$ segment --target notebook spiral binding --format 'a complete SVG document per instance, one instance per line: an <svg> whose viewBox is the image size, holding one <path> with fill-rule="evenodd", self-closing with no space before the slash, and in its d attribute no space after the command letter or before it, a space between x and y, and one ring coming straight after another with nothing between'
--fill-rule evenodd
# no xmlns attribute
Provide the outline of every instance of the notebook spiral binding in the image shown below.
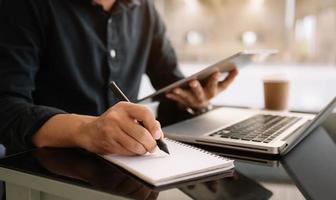
<svg viewBox="0 0 336 200"><path fill-rule="evenodd" d="M197 147L186 144L178 141L166 138L164 139L180 145L184 146L188 148L194 149L201 152L212 156L226 161L229 161L230 159L224 157L211 152L205 150Z"/></svg>

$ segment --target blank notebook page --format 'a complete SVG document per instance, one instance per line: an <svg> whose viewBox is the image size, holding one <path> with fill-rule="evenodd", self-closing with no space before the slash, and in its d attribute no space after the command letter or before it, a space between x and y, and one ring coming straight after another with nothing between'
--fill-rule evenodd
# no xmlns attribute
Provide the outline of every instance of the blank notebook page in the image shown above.
<svg viewBox="0 0 336 200"><path fill-rule="evenodd" d="M169 139L164 140L168 147L170 154L148 154L141 156L127 156L109 155L101 156L111 162L118 165L144 180L152 184L157 186L176 182L213 174L228 170L234 167L232 160L217 156L206 151Z"/></svg>

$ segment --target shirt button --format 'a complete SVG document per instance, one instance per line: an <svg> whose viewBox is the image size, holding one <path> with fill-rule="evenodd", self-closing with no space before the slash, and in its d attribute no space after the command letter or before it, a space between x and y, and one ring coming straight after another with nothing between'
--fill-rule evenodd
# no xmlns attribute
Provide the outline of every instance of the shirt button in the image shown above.
<svg viewBox="0 0 336 200"><path fill-rule="evenodd" d="M117 56L116 51L117 50L112 49L111 51L110 49L110 54L111 58L116 58L116 54Z"/></svg>
<svg viewBox="0 0 336 200"><path fill-rule="evenodd" d="M112 18L108 19L108 24L111 24L112 23L112 19L110 19Z"/></svg>

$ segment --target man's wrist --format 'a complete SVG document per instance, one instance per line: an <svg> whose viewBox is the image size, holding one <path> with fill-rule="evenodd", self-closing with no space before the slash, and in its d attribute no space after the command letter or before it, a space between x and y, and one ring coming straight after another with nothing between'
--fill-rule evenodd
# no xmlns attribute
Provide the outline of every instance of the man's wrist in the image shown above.
<svg viewBox="0 0 336 200"><path fill-rule="evenodd" d="M81 127L93 120L95 117L81 115L71 114L57 114L49 119L33 136L32 139L33 144L38 147L80 147L80 141L82 138L83 134L82 132L86 130Z"/></svg>
<svg viewBox="0 0 336 200"><path fill-rule="evenodd" d="M76 147L78 147L85 148L85 147L87 144L88 133L92 131L89 125L91 123L97 118L92 116L79 115L73 114L73 117L76 118L78 123L75 129L71 134L71 139Z"/></svg>

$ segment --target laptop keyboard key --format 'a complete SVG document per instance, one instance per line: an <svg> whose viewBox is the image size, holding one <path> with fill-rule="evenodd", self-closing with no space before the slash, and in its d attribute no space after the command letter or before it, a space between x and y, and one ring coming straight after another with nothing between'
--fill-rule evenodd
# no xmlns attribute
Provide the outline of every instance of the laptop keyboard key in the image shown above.
<svg viewBox="0 0 336 200"><path fill-rule="evenodd" d="M252 141L257 142L261 142L265 139L258 138L257 139L253 139Z"/></svg>

